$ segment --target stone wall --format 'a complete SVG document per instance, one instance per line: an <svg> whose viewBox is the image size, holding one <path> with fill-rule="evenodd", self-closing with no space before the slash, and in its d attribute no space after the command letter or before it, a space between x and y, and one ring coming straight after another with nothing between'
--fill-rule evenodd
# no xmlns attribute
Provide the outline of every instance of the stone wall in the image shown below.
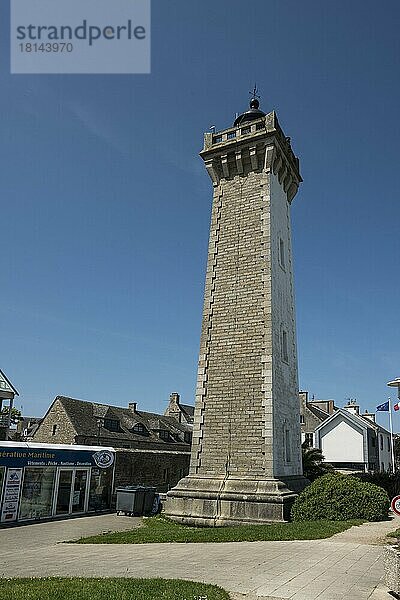
<svg viewBox="0 0 400 600"><path fill-rule="evenodd" d="M263 418L262 393L262 367L261 363L264 323L261 272L264 259L262 255L262 233L260 225L260 214L263 209L263 201L260 185L260 175L251 173L245 178L237 177L216 188L213 206L200 354L198 390L205 389L205 398L200 401L205 407L200 418L195 416L193 439L194 456L193 471L202 475L241 474L257 477L263 476L265 455L261 430ZM200 406L198 402L196 408L198 414Z"/></svg>
<svg viewBox="0 0 400 600"><path fill-rule="evenodd" d="M308 401L308 392L301 391L299 392L300 406L300 413L303 417L303 421L301 425L301 431L305 439L305 434L313 434L315 430L322 422L312 411L308 409L307 405ZM310 443L313 445L313 442Z"/></svg>
<svg viewBox="0 0 400 600"><path fill-rule="evenodd" d="M296 343L289 204L285 190L272 170L253 172L249 160L243 153L243 167L247 177L237 176L222 180L214 189L198 374L191 468L191 475L212 476L228 475L260 478L265 477L296 476L301 474L300 434ZM287 356L283 356L282 347L283 330L287 341ZM259 164L265 160L265 149L257 159Z"/></svg>
<svg viewBox="0 0 400 600"><path fill-rule="evenodd" d="M187 475L189 471L190 452L131 450L120 449L116 451L116 463L115 470L114 489L120 486L135 485L155 486L158 492L165 492L177 484L179 480Z"/></svg>
<svg viewBox="0 0 400 600"><path fill-rule="evenodd" d="M64 408L59 400L56 400L50 408L44 419L35 433L33 438L35 442L46 443L69 444L77 443L75 438L76 432L66 413Z"/></svg>

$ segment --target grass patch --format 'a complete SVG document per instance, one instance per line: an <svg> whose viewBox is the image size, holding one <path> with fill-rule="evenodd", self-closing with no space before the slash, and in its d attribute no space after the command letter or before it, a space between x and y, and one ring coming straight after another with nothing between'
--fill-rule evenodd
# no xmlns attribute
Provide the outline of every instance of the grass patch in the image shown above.
<svg viewBox="0 0 400 600"><path fill-rule="evenodd" d="M395 530L394 531L387 534L387 538L388 537L400 539L400 528L399 528Z"/></svg>
<svg viewBox="0 0 400 600"><path fill-rule="evenodd" d="M223 589L213 585L181 580L119 578L53 578L15 579L0 579L0 600L57 600L103 600L107 598L114 600L200 600L204 599L211 600L229 600L229 595Z"/></svg>
<svg viewBox="0 0 400 600"><path fill-rule="evenodd" d="M227 542L260 541L305 540L328 538L335 534L343 531L354 525L359 525L363 521L326 521L304 522L278 523L263 525L241 525L229 527L192 527L179 524L162 517L152 517L144 520L143 526L132 530L103 534L80 539L75 543L96 544L131 544L176 542L181 543L204 542Z"/></svg>

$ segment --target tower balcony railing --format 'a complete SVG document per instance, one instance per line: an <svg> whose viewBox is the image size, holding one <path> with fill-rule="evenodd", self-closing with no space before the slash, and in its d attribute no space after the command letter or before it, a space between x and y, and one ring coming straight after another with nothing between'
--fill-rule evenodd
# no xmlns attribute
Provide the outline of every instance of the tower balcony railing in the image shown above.
<svg viewBox="0 0 400 600"><path fill-rule="evenodd" d="M237 127L230 128L216 133L212 135L212 145L237 140L259 131L265 131L265 118L264 118L252 123L246 123L241 126Z"/></svg>

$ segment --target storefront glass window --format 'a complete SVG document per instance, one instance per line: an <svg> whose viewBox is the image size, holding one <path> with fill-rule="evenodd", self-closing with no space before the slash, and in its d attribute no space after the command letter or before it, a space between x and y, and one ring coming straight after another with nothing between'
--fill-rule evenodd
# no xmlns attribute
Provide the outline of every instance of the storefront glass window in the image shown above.
<svg viewBox="0 0 400 600"><path fill-rule="evenodd" d="M56 514L68 514L70 511L71 487L73 474L73 470L60 470L59 474L59 478L57 495L56 510Z"/></svg>
<svg viewBox="0 0 400 600"><path fill-rule="evenodd" d="M72 507L72 512L83 512L85 505L85 498L86 486L88 471L86 470L76 470L75 475L73 494Z"/></svg>
<svg viewBox="0 0 400 600"><path fill-rule="evenodd" d="M103 510L110 507L112 478L112 469L103 470L96 468L92 468L89 495L89 505L88 507L89 511Z"/></svg>
<svg viewBox="0 0 400 600"><path fill-rule="evenodd" d="M35 467L26 467L25 472L20 507L19 519L29 519L46 517L51 515L52 509L53 488L55 476L55 467L45 467L41 468Z"/></svg>

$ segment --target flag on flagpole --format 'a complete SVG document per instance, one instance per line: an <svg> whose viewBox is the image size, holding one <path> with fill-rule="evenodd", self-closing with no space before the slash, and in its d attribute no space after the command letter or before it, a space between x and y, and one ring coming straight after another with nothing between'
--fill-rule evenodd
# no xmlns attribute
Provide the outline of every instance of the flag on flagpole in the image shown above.
<svg viewBox="0 0 400 600"><path fill-rule="evenodd" d="M393 409L396 411L400 410L400 403L397 403L393 405Z"/></svg>
<svg viewBox="0 0 400 600"><path fill-rule="evenodd" d="M376 411L382 411L389 412L389 401L386 402L376 407Z"/></svg>

